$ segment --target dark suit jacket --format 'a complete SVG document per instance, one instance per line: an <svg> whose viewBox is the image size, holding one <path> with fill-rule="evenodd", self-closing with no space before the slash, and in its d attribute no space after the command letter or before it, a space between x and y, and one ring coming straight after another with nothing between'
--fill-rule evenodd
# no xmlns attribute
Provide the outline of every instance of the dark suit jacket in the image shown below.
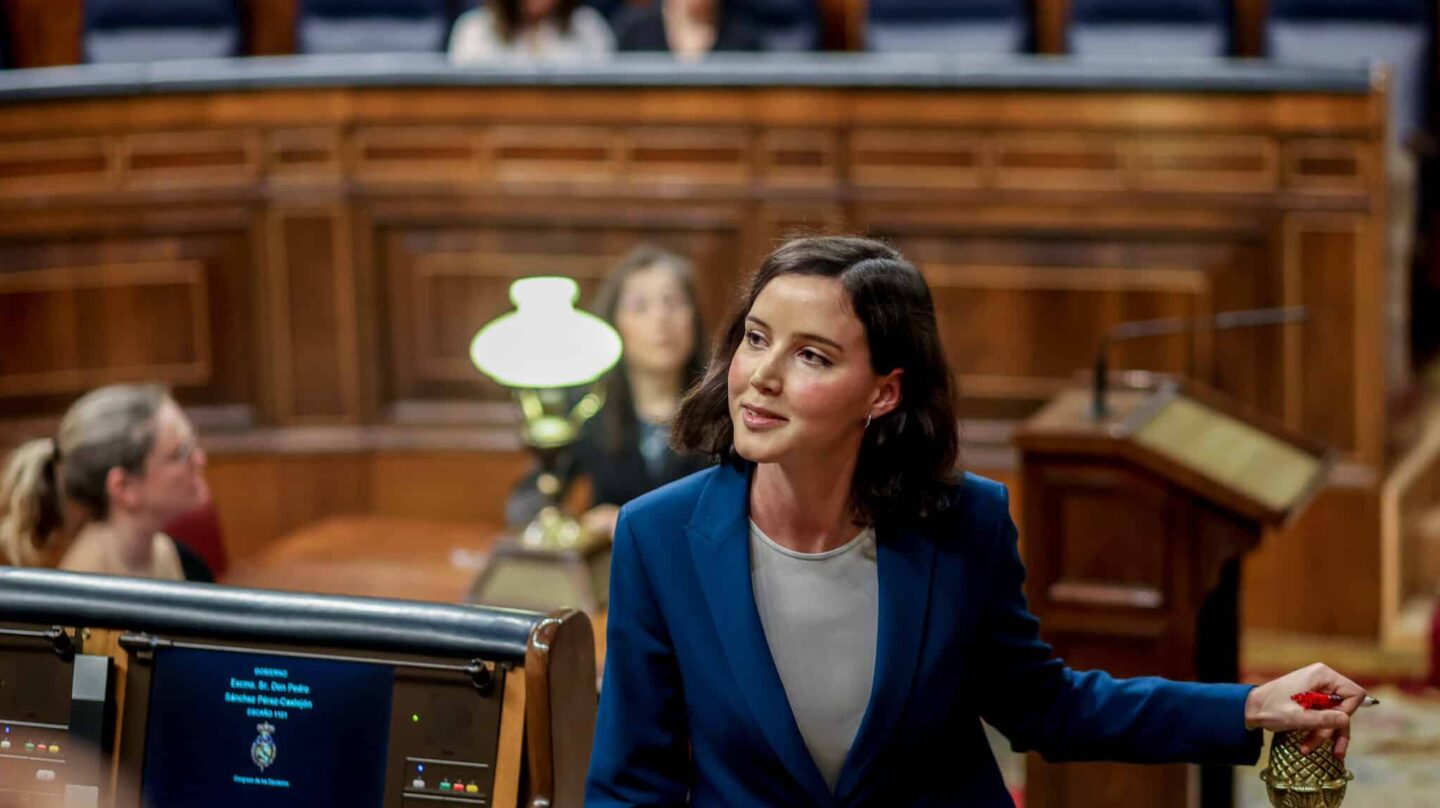
<svg viewBox="0 0 1440 808"><path fill-rule="evenodd" d="M660 0L646 7L628 6L616 15L614 29L618 51L654 51L667 52L671 50L665 30ZM739 10L722 8L713 51L761 51L763 47L758 26Z"/></svg>
<svg viewBox="0 0 1440 808"><path fill-rule="evenodd" d="M1020 560L1004 487L969 474L958 486L953 507L907 529L880 529L878 540L879 614L876 668L872 697L834 793L828 789L798 730L760 623L751 584L748 532L748 471L722 464L650 493L622 509L614 543L606 665L585 804L591 808L614 806L1011 806L1011 802L985 738L980 717L1004 732L1018 750L1038 750L1049 759L1244 764L1258 759L1262 734L1244 729L1245 686L1179 683L1157 678L1114 679L1102 671L1070 671L1038 637L1039 623L1026 609Z"/></svg>

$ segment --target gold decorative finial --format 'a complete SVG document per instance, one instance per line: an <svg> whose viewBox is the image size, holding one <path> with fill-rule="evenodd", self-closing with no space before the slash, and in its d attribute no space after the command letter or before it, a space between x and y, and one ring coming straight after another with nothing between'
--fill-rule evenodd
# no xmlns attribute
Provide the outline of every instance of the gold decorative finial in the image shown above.
<svg viewBox="0 0 1440 808"><path fill-rule="evenodd" d="M1355 777L1333 753L1333 739L1325 741L1305 756L1299 749L1308 732L1299 731L1275 734L1273 738L1270 753L1270 765L1259 774L1265 783L1271 804L1277 808L1338 808L1345 798L1348 782Z"/></svg>

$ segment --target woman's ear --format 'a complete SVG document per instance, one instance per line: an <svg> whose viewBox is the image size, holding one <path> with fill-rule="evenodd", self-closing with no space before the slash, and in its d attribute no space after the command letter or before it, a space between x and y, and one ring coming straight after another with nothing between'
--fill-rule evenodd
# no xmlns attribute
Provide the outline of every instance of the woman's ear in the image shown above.
<svg viewBox="0 0 1440 808"><path fill-rule="evenodd" d="M120 467L116 466L109 469L105 478L105 489L107 501L112 507L132 508L136 505L134 501L137 494L135 481L130 474Z"/></svg>
<svg viewBox="0 0 1440 808"><path fill-rule="evenodd" d="M901 404L901 380L904 370L897 368L878 378L875 396L870 412L871 417L880 417L893 411Z"/></svg>

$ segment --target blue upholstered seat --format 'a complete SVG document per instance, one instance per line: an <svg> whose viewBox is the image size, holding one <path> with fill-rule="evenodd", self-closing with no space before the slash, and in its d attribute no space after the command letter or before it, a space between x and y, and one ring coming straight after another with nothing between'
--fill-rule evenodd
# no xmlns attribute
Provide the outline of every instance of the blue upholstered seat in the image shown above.
<svg viewBox="0 0 1440 808"><path fill-rule="evenodd" d="M1432 25L1428 0L1271 0L1266 28L1268 54L1272 59L1288 63L1342 66L1371 61L1383 61L1392 69L1392 134L1400 140L1407 138L1424 122Z"/></svg>
<svg viewBox="0 0 1440 808"><path fill-rule="evenodd" d="M1003 54L1020 52L1026 48L1029 25L1026 0L869 0L868 46L869 50L891 52L932 52L956 54Z"/></svg>
<svg viewBox="0 0 1440 808"><path fill-rule="evenodd" d="M171 59L215 58L239 55L242 41L239 11L234 0L85 0L84 50L87 61L104 63L123 62L142 62Z"/></svg>
<svg viewBox="0 0 1440 808"><path fill-rule="evenodd" d="M1223 56L1229 51L1230 27L1229 0L1073 0L1069 30L1069 51L1078 56L1141 58L1194 58Z"/></svg>
<svg viewBox="0 0 1440 808"><path fill-rule="evenodd" d="M451 18L446 0L302 0L297 40L302 53L357 53L444 50Z"/></svg>
<svg viewBox="0 0 1440 808"><path fill-rule="evenodd" d="M741 5L758 24L765 50L786 52L816 50L820 41L819 13L816 0L731 0Z"/></svg>

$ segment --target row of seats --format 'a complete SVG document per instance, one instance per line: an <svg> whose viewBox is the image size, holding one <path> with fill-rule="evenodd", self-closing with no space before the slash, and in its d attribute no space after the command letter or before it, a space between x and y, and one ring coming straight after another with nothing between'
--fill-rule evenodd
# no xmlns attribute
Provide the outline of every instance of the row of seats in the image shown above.
<svg viewBox="0 0 1440 808"><path fill-rule="evenodd" d="M1271 0L1267 6L1265 51L1274 60L1347 66L1366 59L1384 59L1396 70L1396 134L1404 138L1421 125L1433 27L1430 0ZM241 0L85 0L84 55L90 62L130 62L160 59L224 57L243 53ZM1202 58L1232 53L1232 0L1072 0L1068 52L1083 57L1134 57ZM1031 49L1031 0L869 0L867 48L885 52L935 52L978 55L1021 53ZM455 16L484 0L299 0L296 40L301 53L335 53L442 50ZM762 29L770 50L801 51L819 47L819 0L729 0L745 4ZM626 0L588 0L611 14Z"/></svg>
<svg viewBox="0 0 1440 808"><path fill-rule="evenodd" d="M91 62L131 61L161 54L175 58L237 55L241 47L241 15L237 0L86 0L86 55ZM1071 4L1070 51L1077 54L1164 55L1170 57L1221 56L1231 51L1231 0L1075 0ZM1013 53L1029 49L1030 0L869 0L869 46L871 50ZM442 49L453 18L481 0L301 0L297 34L302 53L428 50ZM1267 9L1270 52L1281 56L1307 42L1318 49L1360 38L1377 47L1391 47L1394 34L1421 35L1428 28L1430 3L1425 0L1273 0ZM733 0L742 3L764 25L776 50L803 50L818 46L819 17L815 0ZM622 0L592 0L601 10L612 13ZM1341 30L1358 24L1373 28L1348 38Z"/></svg>

